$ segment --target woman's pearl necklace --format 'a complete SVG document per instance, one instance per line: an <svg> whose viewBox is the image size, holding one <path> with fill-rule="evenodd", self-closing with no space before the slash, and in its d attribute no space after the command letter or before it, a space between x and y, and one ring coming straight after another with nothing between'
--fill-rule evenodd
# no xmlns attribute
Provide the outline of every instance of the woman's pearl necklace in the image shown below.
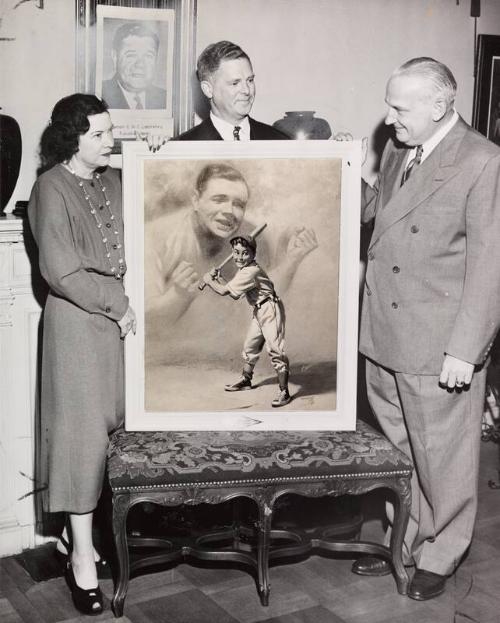
<svg viewBox="0 0 500 623"><path fill-rule="evenodd" d="M100 218L98 213L83 183L83 179L78 176L73 168L68 162L63 162L64 165L77 181L78 185L82 190L85 199L90 209L90 212L93 216L105 247L105 254L110 266L111 271L117 280L122 279L125 272L125 263L123 257L119 257L118 262L118 267L114 266L111 259L111 248L118 250L121 256L123 246L120 240L118 228L115 216L111 210L111 206L106 194L106 188L103 184L99 173L94 173L89 182L92 186L94 177L98 182L104 199L104 203L109 213L109 222L104 223ZM113 233L115 237L115 242L111 246L106 231L103 226L107 229L113 228ZM105 207L100 204L99 209L101 210Z"/></svg>

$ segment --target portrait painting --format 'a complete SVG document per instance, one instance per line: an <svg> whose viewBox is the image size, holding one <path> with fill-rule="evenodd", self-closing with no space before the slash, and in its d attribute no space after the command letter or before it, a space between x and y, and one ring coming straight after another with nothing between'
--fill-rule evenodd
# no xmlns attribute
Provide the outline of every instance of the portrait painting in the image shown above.
<svg viewBox="0 0 500 623"><path fill-rule="evenodd" d="M488 112L488 133L487 137L498 145L500 145L500 54L492 58L490 101Z"/></svg>
<svg viewBox="0 0 500 623"><path fill-rule="evenodd" d="M500 36L482 34L478 36L477 63L475 86L473 120L473 126L490 140L500 146Z"/></svg>
<svg viewBox="0 0 500 623"><path fill-rule="evenodd" d="M130 8L102 5L98 5L96 10L97 22L96 47L96 73L95 90L97 95L105 100L109 107L113 122L114 134L118 150L122 141L135 139L137 135L150 131L162 133L166 136L173 136L173 84L175 29L175 11L167 9Z"/></svg>
<svg viewBox="0 0 500 623"><path fill-rule="evenodd" d="M137 336L127 344L127 427L134 429L231 429L246 428L279 429L352 429L355 424L356 343L359 252L359 178L352 173L359 165L359 145L322 141L262 143L169 143L154 157L139 145L127 145L124 162L125 210L128 274L139 319ZM253 242L250 262L267 288L260 295L219 296L209 284L215 275L232 288L244 273L235 253L241 240ZM283 310L284 349L281 356L266 331L266 323L278 323L274 315L270 321L258 310L271 299ZM281 357L288 363L291 401L280 409L272 408L278 385ZM253 377L249 391L233 391L238 378L250 363Z"/></svg>

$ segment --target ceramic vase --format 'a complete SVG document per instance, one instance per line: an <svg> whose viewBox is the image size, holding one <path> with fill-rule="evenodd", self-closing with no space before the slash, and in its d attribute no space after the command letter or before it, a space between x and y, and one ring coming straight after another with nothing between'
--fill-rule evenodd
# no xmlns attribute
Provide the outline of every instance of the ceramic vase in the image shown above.
<svg viewBox="0 0 500 623"><path fill-rule="evenodd" d="M315 111L290 111L285 113L285 117L275 122L273 126L286 134L292 139L298 140L303 139L328 139L333 135L329 124L325 119L314 117Z"/></svg>
<svg viewBox="0 0 500 623"><path fill-rule="evenodd" d="M22 140L19 125L14 118L0 113L0 217L6 216L4 211L14 191L18 178L20 169L22 153Z"/></svg>

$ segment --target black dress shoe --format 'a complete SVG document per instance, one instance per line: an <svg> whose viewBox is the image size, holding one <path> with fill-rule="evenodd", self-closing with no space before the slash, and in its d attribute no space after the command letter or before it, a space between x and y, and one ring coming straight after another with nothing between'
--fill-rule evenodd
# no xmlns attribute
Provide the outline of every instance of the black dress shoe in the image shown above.
<svg viewBox="0 0 500 623"><path fill-rule="evenodd" d="M390 574L392 571L391 565L383 559L371 556L360 558L355 561L352 566L352 572L359 575L370 576L382 576Z"/></svg>
<svg viewBox="0 0 500 623"><path fill-rule="evenodd" d="M99 586L92 589L83 589L79 587L76 581L71 563L68 563L66 569L65 577L72 596L73 602L76 608L82 613L88 615L97 615L103 612L103 597Z"/></svg>
<svg viewBox="0 0 500 623"><path fill-rule="evenodd" d="M419 601L423 601L431 599L443 593L445 589L446 580L446 576L437 574L432 572L421 569L416 569L415 573L410 583L408 591L408 597Z"/></svg>

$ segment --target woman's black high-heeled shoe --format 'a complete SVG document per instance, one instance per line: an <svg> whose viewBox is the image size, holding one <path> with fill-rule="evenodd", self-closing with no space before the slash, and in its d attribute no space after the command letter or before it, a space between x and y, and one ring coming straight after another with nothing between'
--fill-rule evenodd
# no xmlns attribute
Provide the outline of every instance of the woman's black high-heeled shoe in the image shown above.
<svg viewBox="0 0 500 623"><path fill-rule="evenodd" d="M63 552L57 549L57 542L54 552L56 559L61 566L62 570L66 569L69 559L70 545L68 541L61 535L58 540L62 545L65 548L66 552Z"/></svg>
<svg viewBox="0 0 500 623"><path fill-rule="evenodd" d="M71 548L69 543L62 535L58 539L66 550L66 553L59 550L56 545L54 552L55 557L59 564L62 571L65 572L67 565L69 561ZM99 579L109 579L113 577L107 560L102 557L95 561L97 573Z"/></svg>
<svg viewBox="0 0 500 623"><path fill-rule="evenodd" d="M72 566L69 561L66 568L65 577L69 588L71 592L74 605L81 613L88 615L97 615L103 612L103 597L99 585L95 588L86 590L81 588L77 585Z"/></svg>

